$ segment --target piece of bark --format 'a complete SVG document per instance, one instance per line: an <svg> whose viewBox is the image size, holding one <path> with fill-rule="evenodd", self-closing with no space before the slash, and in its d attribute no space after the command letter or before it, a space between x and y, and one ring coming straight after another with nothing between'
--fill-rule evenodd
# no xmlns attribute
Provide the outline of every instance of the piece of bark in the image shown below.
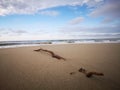
<svg viewBox="0 0 120 90"><path fill-rule="evenodd" d="M42 51L50 53L53 58L66 60L66 59L58 55L57 55L53 52L49 50L43 49L39 48L41 49L33 50L35 51L39 52L37 51Z"/></svg>
<svg viewBox="0 0 120 90"><path fill-rule="evenodd" d="M104 74L99 72L86 72L88 71L83 68L80 68L79 71L80 72L84 73L86 76L87 77L89 77L87 78L94 76L92 75L100 76L104 76Z"/></svg>
<svg viewBox="0 0 120 90"><path fill-rule="evenodd" d="M76 74L75 73L75 72L71 72L70 75Z"/></svg>
<svg viewBox="0 0 120 90"><path fill-rule="evenodd" d="M87 74L86 72L86 77L92 77L93 75L100 76L104 76L104 74L103 73L95 72L88 72Z"/></svg>
<svg viewBox="0 0 120 90"><path fill-rule="evenodd" d="M86 70L82 68L81 69L80 67L79 72L86 73Z"/></svg>

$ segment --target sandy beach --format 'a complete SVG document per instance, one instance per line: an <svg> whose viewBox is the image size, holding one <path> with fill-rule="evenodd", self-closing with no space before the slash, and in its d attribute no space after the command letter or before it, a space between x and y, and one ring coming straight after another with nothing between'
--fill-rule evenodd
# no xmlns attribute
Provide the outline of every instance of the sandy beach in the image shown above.
<svg viewBox="0 0 120 90"><path fill-rule="evenodd" d="M120 44L110 44L105 43L107 44L77 44L49 45L45 45L28 47L10 48L4 49L0 49L0 90L120 90ZM95 71L104 73L104 76L94 76L90 78L88 78L82 73L78 71L81 67L84 68L89 71ZM63 57L66 58L66 61L53 58L48 54L44 52L38 52L32 51L41 48L53 51L54 53ZM73 74L72 75L69 73L73 72Z"/></svg>

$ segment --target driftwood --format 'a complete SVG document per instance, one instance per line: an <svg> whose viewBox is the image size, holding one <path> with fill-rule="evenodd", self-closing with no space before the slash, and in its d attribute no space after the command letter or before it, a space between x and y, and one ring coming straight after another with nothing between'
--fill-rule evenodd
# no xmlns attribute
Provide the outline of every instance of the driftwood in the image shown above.
<svg viewBox="0 0 120 90"><path fill-rule="evenodd" d="M79 71L80 72L84 73L86 76L87 77L89 77L87 78L94 76L92 75L100 76L104 76L104 74L99 72L86 72L88 71L82 68L80 68Z"/></svg>
<svg viewBox="0 0 120 90"><path fill-rule="evenodd" d="M42 51L50 53L52 57L60 60L61 59L66 60L66 59L58 55L57 55L53 52L52 51L40 48L41 49L33 50L35 51L39 52L37 51Z"/></svg>

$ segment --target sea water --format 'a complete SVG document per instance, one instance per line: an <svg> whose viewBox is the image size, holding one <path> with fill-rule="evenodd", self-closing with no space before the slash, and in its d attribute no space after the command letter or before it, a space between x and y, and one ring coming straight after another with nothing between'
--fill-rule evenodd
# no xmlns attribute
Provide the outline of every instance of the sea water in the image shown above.
<svg viewBox="0 0 120 90"><path fill-rule="evenodd" d="M120 43L120 38L110 38L106 39L105 38L101 39L72 39L58 40L31 40L17 41L0 41L0 48L12 48L16 47L31 46L38 46L48 44L63 44L78 43Z"/></svg>

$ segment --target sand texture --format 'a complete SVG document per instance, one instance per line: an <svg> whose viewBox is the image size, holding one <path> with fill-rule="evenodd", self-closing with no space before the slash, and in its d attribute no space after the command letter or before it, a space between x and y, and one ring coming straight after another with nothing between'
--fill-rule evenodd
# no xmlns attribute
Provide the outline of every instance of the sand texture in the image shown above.
<svg viewBox="0 0 120 90"><path fill-rule="evenodd" d="M64 45L46 45L30 47L11 48L7 49L0 49L0 90L120 90L120 44L66 44ZM104 76L94 76L90 78L86 77L84 73L79 72L80 67L84 68L89 71L95 71L104 73ZM61 59L59 60L50 56L50 54L45 52L37 52L33 50L35 50L40 48L40 47L44 49L53 51L56 54L61 56L65 58L67 60L63 60Z"/></svg>

